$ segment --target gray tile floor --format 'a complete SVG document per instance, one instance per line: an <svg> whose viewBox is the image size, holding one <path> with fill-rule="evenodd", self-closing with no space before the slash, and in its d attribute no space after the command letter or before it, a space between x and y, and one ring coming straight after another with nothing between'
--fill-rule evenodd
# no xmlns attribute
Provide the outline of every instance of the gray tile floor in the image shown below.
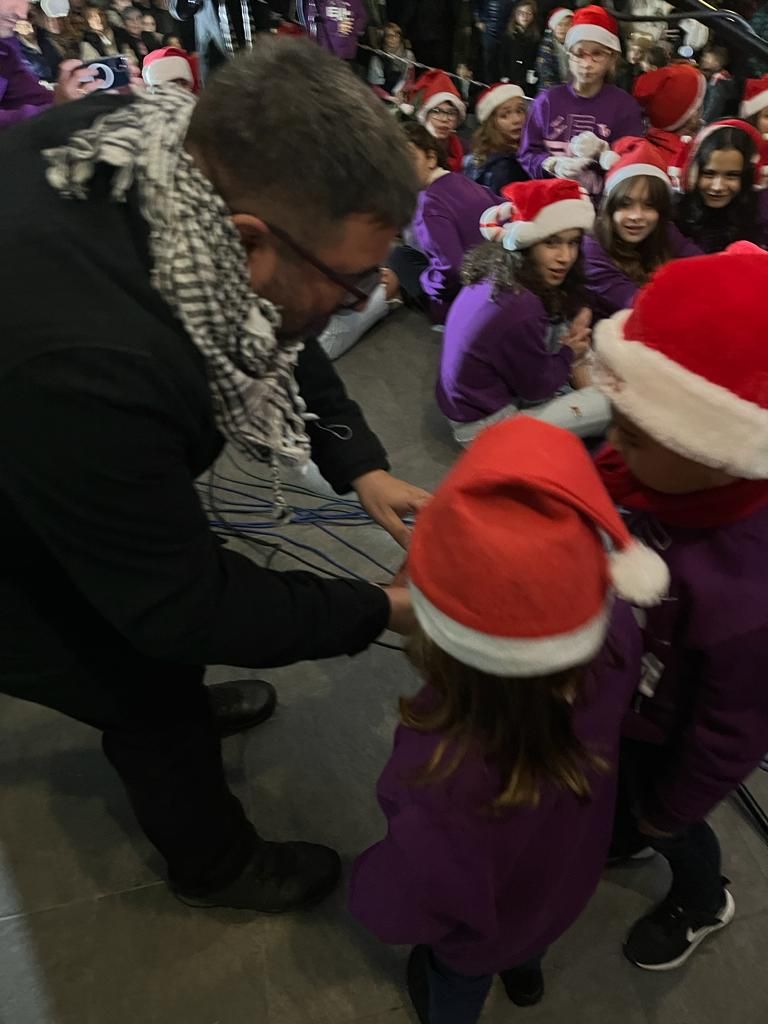
<svg viewBox="0 0 768 1024"><path fill-rule="evenodd" d="M158 879L159 861L135 827L121 789L100 754L98 737L92 730L35 706L0 700L0 1023L14 1024L414 1024L402 990L404 951L380 946L345 915L343 893L310 915L254 919L243 913L193 911L176 902ZM538 1008L520 1012L494 992L483 1017L487 1024L523 1019L531 1024L766 1024L768 1014L764 945L768 931L768 851L734 806L727 803L716 815L739 913L734 923L679 972L656 976L632 969L619 954L625 926L663 891L667 876L662 861L608 875L585 915L549 954L547 999ZM365 655L268 673L280 690L281 708L271 724L226 742L226 758L234 788L263 832L273 838L304 837L336 845L346 862L383 831L374 798L374 780L388 753L397 696L414 681L399 655L375 646ZM455 453L431 393L440 338L410 314L398 313L337 365L389 448L397 473L428 487L436 483ZM365 527L354 530L354 540L387 565L396 566L399 552L381 532ZM297 536L363 572L365 561L305 526ZM754 779L755 789L768 807L768 775ZM249 674L216 667L211 678ZM292 564L280 554L276 564Z"/></svg>

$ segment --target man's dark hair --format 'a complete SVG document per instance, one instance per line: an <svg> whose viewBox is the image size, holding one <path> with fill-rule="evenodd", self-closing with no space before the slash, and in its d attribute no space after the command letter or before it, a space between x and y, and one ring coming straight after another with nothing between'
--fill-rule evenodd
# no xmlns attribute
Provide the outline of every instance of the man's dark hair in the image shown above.
<svg viewBox="0 0 768 1024"><path fill-rule="evenodd" d="M437 139L422 125L416 121L409 121L402 124L402 131L409 143L429 156L433 154L439 167L445 170L449 169L447 153L442 143Z"/></svg>
<svg viewBox="0 0 768 1024"><path fill-rule="evenodd" d="M670 62L669 53L665 47L658 45L654 45L647 50L646 57L646 63L656 69L668 66Z"/></svg>
<svg viewBox="0 0 768 1024"><path fill-rule="evenodd" d="M326 239L330 229L351 214L366 214L382 225L399 229L410 221L415 205L418 184L405 139L398 125L371 91L341 61L310 41L262 38L250 53L240 56L217 72L201 95L191 119L187 144L234 212L248 212L269 219L308 240Z"/></svg>

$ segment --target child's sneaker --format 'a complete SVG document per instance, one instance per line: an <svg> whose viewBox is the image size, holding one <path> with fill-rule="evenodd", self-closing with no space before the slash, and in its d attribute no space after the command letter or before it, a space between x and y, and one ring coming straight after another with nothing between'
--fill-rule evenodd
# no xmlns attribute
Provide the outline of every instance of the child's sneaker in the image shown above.
<svg viewBox="0 0 768 1024"><path fill-rule="evenodd" d="M734 918L735 904L730 892L725 889L723 907L713 916L689 915L668 897L648 915L640 919L632 928L624 946L624 953L628 960L637 966L646 970L665 971L680 967L708 935L725 927Z"/></svg>

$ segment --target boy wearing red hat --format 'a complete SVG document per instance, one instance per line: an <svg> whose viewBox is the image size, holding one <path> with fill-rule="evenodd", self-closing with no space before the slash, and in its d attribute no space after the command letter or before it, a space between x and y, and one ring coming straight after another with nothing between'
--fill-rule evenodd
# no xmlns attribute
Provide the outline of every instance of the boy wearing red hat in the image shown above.
<svg viewBox="0 0 768 1024"><path fill-rule="evenodd" d="M625 726L614 854L630 856L649 844L668 858L673 886L660 905L633 926L625 943L625 956L639 967L662 972L683 964L704 938L728 924L734 914L734 901L724 884L718 840L705 818L756 768L768 747L768 596L768 438L768 358L764 330L764 297L768 289L768 255L746 242L724 253L680 261L663 268L639 295L633 308L601 323L596 330L595 384L611 399L615 410L614 446L597 460L603 480L616 503L627 511L630 529L655 547L668 565L672 583L665 603L644 613L643 677ZM702 339L717 336L717 344L702 345Z"/></svg>
<svg viewBox="0 0 768 1024"><path fill-rule="evenodd" d="M568 433L524 416L486 430L457 464L417 521L409 554L412 598L418 626L408 653L427 684L416 697L403 700L394 751L380 779L377 793L388 822L388 835L359 858L353 872L350 897L352 913L385 942L415 945L408 964L408 991L421 1024L475 1024L495 974L500 973L510 999L521 1007L535 1004L543 995L541 955L579 916L598 884L607 850L615 796L615 763L620 727L639 669L638 630L628 606L613 599L614 590L646 605L661 598L668 582L662 561L628 536L580 441ZM607 557L607 537L616 553Z"/></svg>

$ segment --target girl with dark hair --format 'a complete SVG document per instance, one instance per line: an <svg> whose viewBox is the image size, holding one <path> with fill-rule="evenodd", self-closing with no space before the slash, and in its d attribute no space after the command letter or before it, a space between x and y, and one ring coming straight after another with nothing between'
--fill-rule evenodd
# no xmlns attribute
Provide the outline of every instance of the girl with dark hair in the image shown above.
<svg viewBox="0 0 768 1024"><path fill-rule="evenodd" d="M507 80L526 89L531 96L535 92L535 68L541 36L537 23L537 5L535 0L520 0L513 8L505 34L500 43L498 57L499 77Z"/></svg>
<svg viewBox="0 0 768 1024"><path fill-rule="evenodd" d="M525 94L520 86L507 83L500 83L485 91L476 104L476 115L479 126L473 138L472 154L465 163L465 173L475 181L486 186L499 194L504 186L513 182L528 180L528 176L516 159L527 109Z"/></svg>
<svg viewBox="0 0 768 1024"><path fill-rule="evenodd" d="M763 166L761 137L751 125L739 120L724 120L705 127L694 139L685 150L679 182L682 194L676 204L675 222L679 229L705 253L720 252L736 241L749 241L764 248L768 247L768 193L757 188L762 185Z"/></svg>
<svg viewBox="0 0 768 1024"><path fill-rule="evenodd" d="M637 600L637 574L644 572L650 584L640 603L653 604L664 592L664 565L646 547L632 546L616 510L604 494L585 448L573 436L524 416L483 432L416 520L408 562L417 628L409 643L409 655L425 685L416 696L403 699L393 753L380 778L377 793L388 824L388 834L358 858L351 877L350 904L354 916L386 943L414 945L408 964L408 991L420 1024L476 1024L496 973L500 975L510 1001L531 1007L544 997L541 957L581 913L598 884L607 857L616 785L615 770L619 733L639 671L638 628L626 603L612 600L605 535L618 547L617 563L637 565L618 587L621 596Z"/></svg>
<svg viewBox="0 0 768 1024"><path fill-rule="evenodd" d="M591 307L596 320L631 306L637 290L648 281L652 274L671 259L702 254L700 250L680 233L671 221L672 210L671 183L665 170L664 154L642 140L626 140L625 152L606 177L606 186L593 237L586 236L582 246L586 279L592 300Z"/></svg>
<svg viewBox="0 0 768 1024"><path fill-rule="evenodd" d="M471 181L463 175L449 171L445 151L441 143L424 127L414 122L409 122L404 127L421 187L414 218L404 233L404 243L393 248L388 263L389 273L384 275L384 283L391 298L399 294L403 301L427 313L436 325L444 323L451 302L459 291L462 260L469 249L481 243L480 220L482 213L499 198L488 189Z"/></svg>
<svg viewBox="0 0 768 1024"><path fill-rule="evenodd" d="M588 438L602 435L609 422L608 402L591 387L588 364L591 318L583 285L579 249L584 231L591 230L595 213L585 191L573 181L521 182L504 188L502 195L509 201L483 214L483 233L490 242L472 252L465 262L462 278L465 286L454 302L446 324L437 391L438 405L451 424L456 441L467 445L486 426L524 411Z"/></svg>

